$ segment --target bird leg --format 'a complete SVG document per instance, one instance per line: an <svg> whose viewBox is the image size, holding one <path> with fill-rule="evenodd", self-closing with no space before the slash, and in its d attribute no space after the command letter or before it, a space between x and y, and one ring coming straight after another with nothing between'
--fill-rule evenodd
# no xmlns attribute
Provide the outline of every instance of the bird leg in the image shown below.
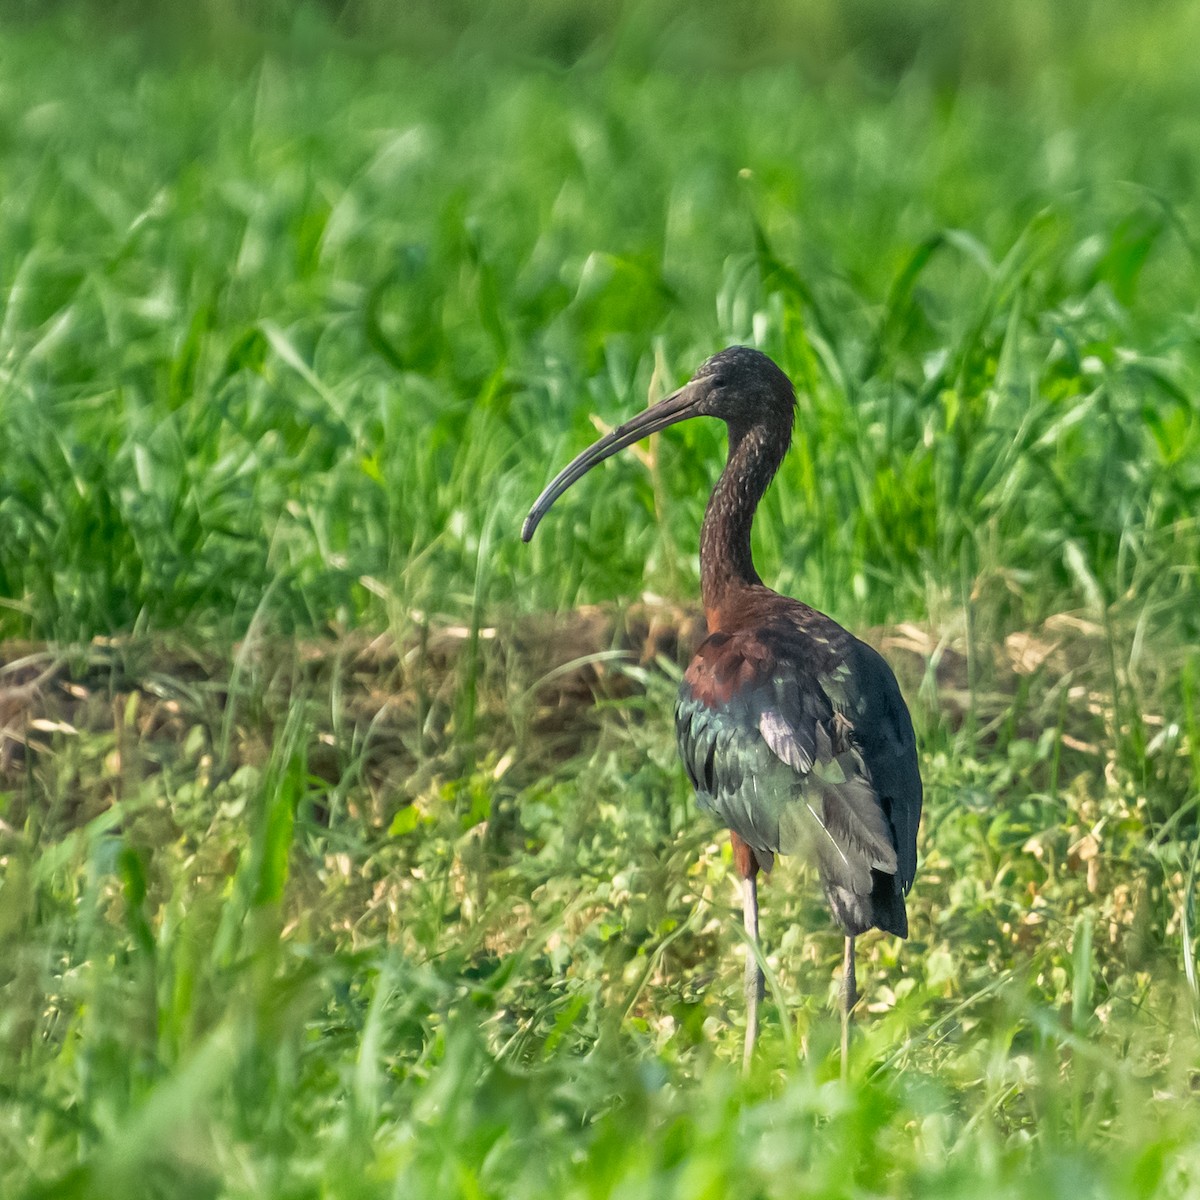
<svg viewBox="0 0 1200 1200"><path fill-rule="evenodd" d="M841 1020L842 1024L841 1043L841 1074L844 1082L848 1076L848 1060L851 1014L858 998L856 983L854 937L846 936L845 941L842 984L841 989Z"/></svg>
<svg viewBox="0 0 1200 1200"><path fill-rule="evenodd" d="M759 869L753 850L735 834L731 834L735 867L741 877L744 925L748 940L745 974L745 994L747 1010L747 1021L744 1046L743 1071L748 1072L758 1031L758 1006L764 995L764 975L758 960L758 939L759 927L756 877Z"/></svg>
<svg viewBox="0 0 1200 1200"><path fill-rule="evenodd" d="M758 1006L764 995L764 975L758 961L758 909L756 877L751 875L742 879L744 924L748 939L745 979L745 993L747 1009L747 1021L744 1046L743 1071L748 1072L758 1031Z"/></svg>

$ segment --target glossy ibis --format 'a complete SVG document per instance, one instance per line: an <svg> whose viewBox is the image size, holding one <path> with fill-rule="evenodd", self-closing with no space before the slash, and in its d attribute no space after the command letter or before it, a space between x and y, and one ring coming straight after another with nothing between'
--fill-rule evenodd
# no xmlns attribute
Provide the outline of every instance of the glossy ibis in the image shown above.
<svg viewBox="0 0 1200 1200"><path fill-rule="evenodd" d="M757 873L770 871L775 854L802 854L815 865L833 915L846 935L841 999L843 1072L846 1067L850 1014L857 1000L853 940L872 927L907 937L906 895L914 878L922 792L912 723L893 673L880 655L819 611L768 589L753 568L750 528L757 506L790 446L796 399L790 381L769 356L735 345L708 359L684 387L606 435L562 470L539 496L522 527L525 542L557 498L593 466L641 438L695 416L723 419L728 429L728 460L707 504L700 544L702 596L709 633L684 675L674 711L679 752L700 804L714 813L730 828L734 863L741 880L746 932L751 940L747 958L745 1064L750 1063L764 981L758 955Z"/></svg>

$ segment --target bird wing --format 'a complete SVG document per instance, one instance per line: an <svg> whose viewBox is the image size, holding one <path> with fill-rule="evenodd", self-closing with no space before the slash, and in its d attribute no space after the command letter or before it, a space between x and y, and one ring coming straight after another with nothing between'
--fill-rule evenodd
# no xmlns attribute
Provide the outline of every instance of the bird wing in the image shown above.
<svg viewBox="0 0 1200 1200"><path fill-rule="evenodd" d="M892 670L877 651L849 635L848 662L850 666L843 696L834 703L852 714L853 733L892 834L897 853L897 876L905 894L911 889L917 866L916 841L923 800L913 723Z"/></svg>
<svg viewBox="0 0 1200 1200"><path fill-rule="evenodd" d="M699 799L754 849L766 867L773 853L803 853L816 861L826 886L865 898L878 889L880 872L907 891L916 868L915 836L920 810L920 784L912 727L893 675L880 656L827 618L796 605L805 621L786 618L736 633L716 632L702 645L683 680L675 710L679 751Z"/></svg>

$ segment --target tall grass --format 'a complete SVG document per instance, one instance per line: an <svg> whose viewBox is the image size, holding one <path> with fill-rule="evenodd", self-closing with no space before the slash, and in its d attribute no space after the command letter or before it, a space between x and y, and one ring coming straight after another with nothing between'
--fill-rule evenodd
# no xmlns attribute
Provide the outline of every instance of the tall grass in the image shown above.
<svg viewBox="0 0 1200 1200"><path fill-rule="evenodd" d="M26 1197L191 1196L1186 1196L1196 1189L1198 673L1197 133L1193 5L907 8L873 5L591 6L196 4L188 17L128 0L110 7L4 5L0 13L0 634L51 642L0 678L0 1194ZM527 503L570 455L733 340L757 343L784 364L800 392L796 443L755 529L763 577L854 625L887 625L918 723L928 799L909 943L865 939L862 1012L847 1084L839 1082L831 1002L838 949L810 879L785 863L763 896L770 1001L756 1069L739 1079L740 946L723 841L694 809L668 739L673 664L601 665L630 678L593 716L549 706L522 654L522 618L587 602L694 598L699 515L722 450L719 429L688 425L598 471L562 501L529 548L515 536ZM361 649L381 627L395 635L399 657ZM42 709L16 684L45 669ZM429 643L443 625L456 627L456 655Z"/></svg>
<svg viewBox="0 0 1200 1200"><path fill-rule="evenodd" d="M465 611L483 521L510 531L553 463L591 434L591 412L611 421L644 403L652 378L669 387L719 344L752 339L778 355L803 388L797 451L766 511L761 542L771 573L820 601L872 619L924 609L930 584L956 593L963 570L1024 578L1031 611L1075 606L1082 592L1063 550L1073 544L1108 601L1125 593L1138 570L1157 581L1196 504L1194 134L1169 73L1157 92L1051 99L1049 74L1026 96L966 87L951 104L923 69L873 93L854 76L818 87L789 62L738 73L710 66L708 80L597 57L567 73L486 59L470 39L438 63L396 56L309 58L299 37L249 65L157 61L133 33L111 39L95 56L63 25L8 39L1 101L9 187L0 217L7 296L0 330L5 423L15 447L0 469L0 571L11 630L72 638L134 627L242 629L266 594L284 628L381 617L365 578L380 581L404 607ZM698 499L712 475L717 435L701 428L668 439L654 490L634 463L615 465L572 501L532 554L496 538L490 598L542 607L692 585ZM630 497L617 507L596 498L615 489Z"/></svg>

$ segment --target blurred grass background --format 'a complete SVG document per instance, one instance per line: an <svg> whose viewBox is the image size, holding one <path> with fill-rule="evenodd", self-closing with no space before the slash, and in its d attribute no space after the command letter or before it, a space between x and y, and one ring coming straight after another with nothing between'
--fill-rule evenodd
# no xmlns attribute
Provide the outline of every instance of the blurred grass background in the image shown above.
<svg viewBox="0 0 1200 1200"><path fill-rule="evenodd" d="M1189 121L1188 7L1167 5L1153 22L1114 7L1011 21L967 5L907 26L869 7L769 9L751 21L716 7L669 19L651 5L601 13L446 9L266 9L200 4L192 21L138 5L7 21L3 91L5 197L0 214L1 268L11 284L1 329L6 426L23 451L0 466L0 571L10 632L70 638L123 629L192 626L237 633L264 601L282 627L344 625L385 615L361 579L379 579L405 609L470 605L486 489L495 530L510 531L551 465L579 443L592 409L610 421L681 378L716 345L753 339L781 357L805 387L801 447L769 512L762 553L780 584L836 608L850 580L869 620L927 608L931 586L960 590L962 572L1033 572L1029 617L1060 609L1073 587L1060 548L1075 543L1114 599L1130 581L1114 571L1129 522L1145 526L1138 554L1122 565L1160 576L1159 539L1196 505L1195 431L1187 391L1195 376L1195 131ZM538 608L695 585L694 534L718 436L700 429L680 435L690 454L663 462L657 512L647 489L619 507L580 502L529 552L497 536L486 567L489 596Z"/></svg>
<svg viewBox="0 0 1200 1200"><path fill-rule="evenodd" d="M1192 3L952 4L452 4L10 3L0 8L0 634L12 641L0 701L0 1191L13 1196L866 1196L1188 1196L1198 1184L1195 899L1200 758L1198 345L1199 9ZM671 663L613 664L598 715L548 704L513 630L538 613L696 596L698 523L723 445L700 424L608 465L562 502L530 548L516 540L522 514L548 477L596 433L681 381L715 348L750 341L778 357L801 391L796 444L755 529L760 573L853 627L887 626L919 727L929 799L909 943L874 938L862 970L867 1000L849 1086L838 1084L828 992L838 949L809 880L788 867L764 898L774 999L757 1072L739 1081L740 954L722 841L694 811L670 746ZM400 649L363 656L380 630Z"/></svg>

